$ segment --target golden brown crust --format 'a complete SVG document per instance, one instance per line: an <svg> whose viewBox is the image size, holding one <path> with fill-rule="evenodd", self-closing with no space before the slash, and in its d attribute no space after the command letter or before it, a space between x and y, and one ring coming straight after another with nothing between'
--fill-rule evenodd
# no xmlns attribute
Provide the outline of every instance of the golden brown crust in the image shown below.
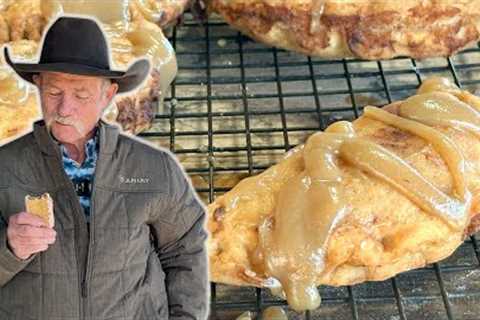
<svg viewBox="0 0 480 320"><path fill-rule="evenodd" d="M480 214L478 214L474 216L470 222L469 226L465 232L465 237L467 237L474 234L479 231L480 231Z"/></svg>
<svg viewBox="0 0 480 320"><path fill-rule="evenodd" d="M40 4L39 0L22 0L20 1L16 1L8 4L4 4L3 9L0 9L0 44L5 42L14 41L25 39L39 41L41 38L41 33L47 22L40 9Z"/></svg>
<svg viewBox="0 0 480 320"><path fill-rule="evenodd" d="M0 43L3 43L9 41L10 37L9 31L9 27L4 17L0 16Z"/></svg>
<svg viewBox="0 0 480 320"><path fill-rule="evenodd" d="M118 109L118 115L115 120L122 126L123 130L135 134L137 134L148 129L151 125L154 119L158 95L161 90L160 83L160 74L157 70L153 70L146 86L141 94L134 95L118 98L115 103Z"/></svg>
<svg viewBox="0 0 480 320"><path fill-rule="evenodd" d="M326 0L322 13L317 20L314 13L320 12L312 6L319 0L295 0L291 1L281 0L211 0L209 9L221 14L228 23L256 39L271 45L312 55L327 57L339 57L354 56L365 59L386 59L398 56L410 56L416 58L424 58L434 56L448 56L473 43L479 39L480 10L473 0L457 1L450 0L444 1L420 1L416 0L400 1L338 1Z"/></svg>

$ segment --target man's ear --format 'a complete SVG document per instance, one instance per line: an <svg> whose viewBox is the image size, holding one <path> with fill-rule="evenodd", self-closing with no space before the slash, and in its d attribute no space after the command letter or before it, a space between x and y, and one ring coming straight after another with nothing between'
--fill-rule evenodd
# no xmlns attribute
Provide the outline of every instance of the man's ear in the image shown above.
<svg viewBox="0 0 480 320"><path fill-rule="evenodd" d="M110 83L106 89L104 91L104 98L106 102L104 106L103 107L103 111L105 111L110 105L118 90L118 84L116 83Z"/></svg>
<svg viewBox="0 0 480 320"><path fill-rule="evenodd" d="M118 90L118 84L116 83L110 83L105 91L105 97L108 101L108 104L110 104L110 103L116 94Z"/></svg>

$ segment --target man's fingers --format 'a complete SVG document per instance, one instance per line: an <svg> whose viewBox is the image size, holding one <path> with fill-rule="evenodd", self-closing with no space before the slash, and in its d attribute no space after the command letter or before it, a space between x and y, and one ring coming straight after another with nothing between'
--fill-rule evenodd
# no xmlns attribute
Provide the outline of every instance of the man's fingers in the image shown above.
<svg viewBox="0 0 480 320"><path fill-rule="evenodd" d="M33 253L42 252L47 250L49 246L47 245L43 245L39 246L35 248L34 249L32 252Z"/></svg>
<svg viewBox="0 0 480 320"><path fill-rule="evenodd" d="M13 241L15 246L27 247L27 248L34 245L50 245L56 242L54 238L45 239L35 238L18 238Z"/></svg>
<svg viewBox="0 0 480 320"><path fill-rule="evenodd" d="M48 227L47 223L42 219L39 217L34 215L27 212L21 212L19 213L14 215L10 217L10 221L8 222L13 223L19 225L29 225L39 227Z"/></svg>
<svg viewBox="0 0 480 320"><path fill-rule="evenodd" d="M25 256L30 255L34 253L45 251L47 250L49 246L46 244L38 244L36 245L31 245L27 247L21 246L16 249L17 252L21 254L19 255Z"/></svg>
<svg viewBox="0 0 480 320"><path fill-rule="evenodd" d="M25 238L39 238L44 239L42 238L48 239L57 237L56 236L56 231L50 228L32 226L28 225L18 225L14 227L14 233L20 237Z"/></svg>
<svg viewBox="0 0 480 320"><path fill-rule="evenodd" d="M15 255L24 259L35 253L44 251L48 249L49 245L53 244L56 240L56 231L48 226L42 219L27 212L20 212L20 213L10 216L7 231L7 240Z"/></svg>

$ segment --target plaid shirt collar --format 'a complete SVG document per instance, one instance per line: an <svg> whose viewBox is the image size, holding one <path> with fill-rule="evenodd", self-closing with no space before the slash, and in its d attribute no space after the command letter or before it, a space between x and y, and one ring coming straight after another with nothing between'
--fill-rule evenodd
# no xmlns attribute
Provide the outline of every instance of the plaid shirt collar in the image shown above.
<svg viewBox="0 0 480 320"><path fill-rule="evenodd" d="M85 160L81 165L77 162L69 157L65 146L62 144L52 135L52 137L55 142L60 148L62 155L64 166L65 168L72 165L77 168L81 168L91 166L95 166L95 163L98 156L99 148L99 131L98 126L94 128L95 132L93 137L88 140L85 145Z"/></svg>
<svg viewBox="0 0 480 320"><path fill-rule="evenodd" d="M95 166L96 159L98 154L98 131L96 128L95 135L86 142L85 147L85 160L81 165L77 162L69 157L66 149L64 145L60 145L61 150L64 164L74 165L77 168L90 167Z"/></svg>

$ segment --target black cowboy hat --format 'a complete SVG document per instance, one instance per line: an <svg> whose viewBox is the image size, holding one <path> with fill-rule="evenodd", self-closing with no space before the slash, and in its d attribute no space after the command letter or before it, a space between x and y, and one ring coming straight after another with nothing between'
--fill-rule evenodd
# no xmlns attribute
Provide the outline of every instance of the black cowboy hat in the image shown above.
<svg viewBox="0 0 480 320"><path fill-rule="evenodd" d="M118 93L129 91L141 84L148 74L150 65L148 59L139 59L125 71L110 70L109 48L105 35L96 20L84 17L71 17L65 16L59 18L53 23L45 34L39 63L35 64L19 63L12 62L6 46L4 52L6 62L15 70L18 75L27 81L33 83L33 75L48 71L107 78L118 85Z"/></svg>

